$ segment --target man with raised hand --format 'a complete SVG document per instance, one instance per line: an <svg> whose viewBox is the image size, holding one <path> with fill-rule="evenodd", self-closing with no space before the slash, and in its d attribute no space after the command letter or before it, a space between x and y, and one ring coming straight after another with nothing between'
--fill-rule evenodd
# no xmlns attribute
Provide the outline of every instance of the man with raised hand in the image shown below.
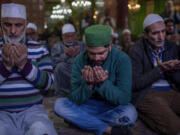
<svg viewBox="0 0 180 135"><path fill-rule="evenodd" d="M179 91L180 85L180 78L179 80L180 72L180 62L179 58L180 54L178 51L178 46L171 42L165 39L165 35L166 31L165 24L163 18L157 14L149 14L144 20L143 25L144 31L144 35L135 45L130 48L129 54L132 60L133 78L133 101L136 105L139 113L139 117L143 120L152 128L156 131L162 134L173 135L177 135L180 131L180 116L179 118L180 110L180 101L179 103L180 95Z"/></svg>
<svg viewBox="0 0 180 135"><path fill-rule="evenodd" d="M77 40L77 37L75 27L71 24L64 24L62 28L62 39L64 40L57 43L52 47L51 52L51 56L53 61L54 69L54 74L55 78L54 85L55 93L61 96L67 96L69 93L70 89L70 85L72 66L72 62L74 58L75 57L80 53L85 50L85 46L83 42Z"/></svg>
<svg viewBox="0 0 180 135"><path fill-rule="evenodd" d="M26 37L31 40L38 41L38 33L36 24L35 24L31 22L29 22L26 28Z"/></svg>
<svg viewBox="0 0 180 135"><path fill-rule="evenodd" d="M52 63L51 63L48 51L43 47L39 46L36 41L27 41L25 37L26 27L26 9L24 5L18 4L11 3L7 4L2 4L1 11L1 23L3 34L3 41L0 45L0 134L3 135L57 135L55 130L53 124L46 113L44 107L42 103L43 98L40 91L45 92L50 88L54 80Z"/></svg>
<svg viewBox="0 0 180 135"><path fill-rule="evenodd" d="M111 35L111 27L104 25L92 25L85 30L85 36L86 40L87 50L76 57L73 62L71 78L71 90L68 98L62 98L58 99L55 103L54 109L56 113L67 121L74 124L79 127L86 130L92 131L96 133L96 135L101 135L104 133L114 135L131 135L129 127L135 124L137 116L136 110L132 104L130 104L131 96L131 84L132 78L131 63L129 58L126 54L119 50L112 48Z"/></svg>

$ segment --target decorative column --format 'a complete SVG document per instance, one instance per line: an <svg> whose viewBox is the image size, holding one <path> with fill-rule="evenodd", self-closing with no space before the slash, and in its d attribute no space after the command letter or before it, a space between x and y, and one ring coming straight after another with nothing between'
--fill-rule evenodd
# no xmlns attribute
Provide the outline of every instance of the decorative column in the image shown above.
<svg viewBox="0 0 180 135"><path fill-rule="evenodd" d="M117 28L120 28L122 31L123 29L128 27L128 0L116 0L117 2L117 10L116 8L117 14L117 20L116 25L117 23Z"/></svg>

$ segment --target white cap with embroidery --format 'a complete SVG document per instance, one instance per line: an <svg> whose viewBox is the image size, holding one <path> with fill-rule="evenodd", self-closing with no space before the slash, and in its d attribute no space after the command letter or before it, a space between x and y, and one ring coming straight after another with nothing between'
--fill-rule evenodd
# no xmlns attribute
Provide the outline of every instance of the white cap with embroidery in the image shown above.
<svg viewBox="0 0 180 135"><path fill-rule="evenodd" d="M71 24L64 24L62 28L62 34L73 32L75 32L75 29L73 25Z"/></svg>
<svg viewBox="0 0 180 135"><path fill-rule="evenodd" d="M159 15L157 14L149 14L144 20L143 25L143 29L144 29L152 24L156 23L157 22L164 22L163 18Z"/></svg>
<svg viewBox="0 0 180 135"><path fill-rule="evenodd" d="M26 20L26 7L24 5L12 3L8 3L10 4L2 4L1 11L1 18L7 17L14 18L21 18Z"/></svg>
<svg viewBox="0 0 180 135"><path fill-rule="evenodd" d="M33 23L28 23L27 28L31 28L32 29L36 32L37 32L37 26Z"/></svg>

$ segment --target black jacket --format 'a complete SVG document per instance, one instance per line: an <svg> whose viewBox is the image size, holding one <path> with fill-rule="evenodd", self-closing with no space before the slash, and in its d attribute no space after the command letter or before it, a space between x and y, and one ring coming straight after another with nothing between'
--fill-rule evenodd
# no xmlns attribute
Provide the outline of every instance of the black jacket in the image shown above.
<svg viewBox="0 0 180 135"><path fill-rule="evenodd" d="M157 67L154 67L153 62L151 51L149 47L150 44L148 43L146 39L142 38L135 44L135 45L130 48L129 54L131 58L132 63L133 77L133 95L132 102L136 105L139 103L153 83L160 79L162 75ZM163 52L162 60L163 62L166 61L174 59L180 59L180 51L175 44L171 42L166 40L164 45L165 49ZM178 71L164 73L164 75L167 81L169 82L173 89L178 90L179 90L180 82L180 70L176 70Z"/></svg>

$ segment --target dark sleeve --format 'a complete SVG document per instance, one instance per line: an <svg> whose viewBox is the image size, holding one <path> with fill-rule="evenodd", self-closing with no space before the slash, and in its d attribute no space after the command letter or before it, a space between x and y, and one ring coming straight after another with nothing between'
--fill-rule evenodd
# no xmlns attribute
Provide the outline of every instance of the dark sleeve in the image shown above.
<svg viewBox="0 0 180 135"><path fill-rule="evenodd" d="M178 47L177 45L178 55L178 60L180 60L180 44Z"/></svg>
<svg viewBox="0 0 180 135"><path fill-rule="evenodd" d="M178 87L180 88L180 70L177 70L173 72L168 72L165 74L167 79L168 80L173 84ZM172 51L170 52L173 58L173 59L177 59L180 60L180 46L174 45L171 44L172 48L171 47Z"/></svg>
<svg viewBox="0 0 180 135"><path fill-rule="evenodd" d="M129 53L129 55L131 59L132 64L133 80L133 90L135 91L139 91L146 88L152 86L150 85L159 79L160 79L161 75L161 74L158 68L156 67L152 67L145 65L148 64L149 64L147 56L143 49L139 46L138 45L134 45L134 46L130 48ZM148 66L148 70L147 68Z"/></svg>
<svg viewBox="0 0 180 135"><path fill-rule="evenodd" d="M68 96L71 101L79 105L80 104L84 103L86 101L91 97L94 92L94 91L90 89L88 85L82 78L81 70L84 68L83 62L79 60L79 56L80 57L79 55L74 61L72 66L71 81L71 90L69 96Z"/></svg>
<svg viewBox="0 0 180 135"><path fill-rule="evenodd" d="M10 76L12 72L8 71L2 61L0 61L0 85Z"/></svg>
<svg viewBox="0 0 180 135"><path fill-rule="evenodd" d="M125 105L129 103L131 99L131 95L132 81L132 69L130 58L126 55L125 55L119 59L117 63L117 68L114 70L116 70L115 74L116 82L113 82L109 79L104 82L103 83L100 87L96 88L96 91L104 98L111 103L118 105L118 104Z"/></svg>
<svg viewBox="0 0 180 135"><path fill-rule="evenodd" d="M69 58L64 52L64 50L61 43L58 43L54 45L51 50L51 56L53 63L54 68L58 63L65 62L66 63L67 62Z"/></svg>

